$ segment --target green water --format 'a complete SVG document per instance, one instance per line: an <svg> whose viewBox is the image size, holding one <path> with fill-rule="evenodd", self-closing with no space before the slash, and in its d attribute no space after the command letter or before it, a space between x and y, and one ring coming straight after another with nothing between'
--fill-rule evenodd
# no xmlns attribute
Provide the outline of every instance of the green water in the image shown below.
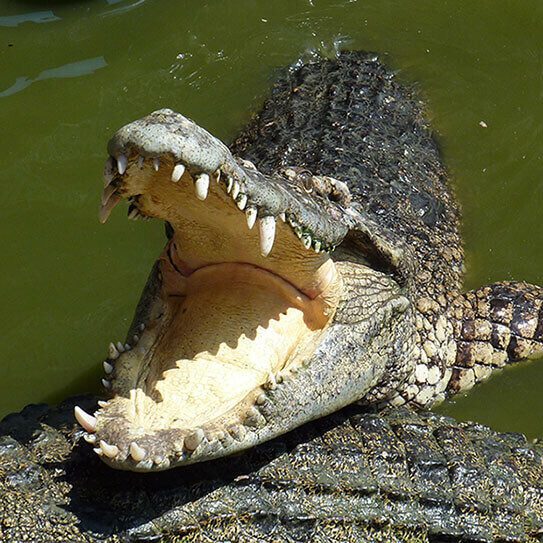
<svg viewBox="0 0 543 543"><path fill-rule="evenodd" d="M310 47L330 53L338 42L350 47L377 51L408 80L417 81L427 101L463 206L468 269L467 287L502 279L522 279L543 284L543 159L543 5L540 0L484 0L472 1L398 0L334 1L252 0L210 1L106 0L59 2L1 0L0 7L0 142L1 155L0 244L1 249L0 292L3 309L0 313L0 416L31 402L52 401L97 387L108 341L123 338L142 285L164 239L160 224L127 222L124 211L116 210L106 226L98 225L97 212L106 140L117 127L157 108L168 106L187 114L221 138L231 138L265 96L277 67L290 63ZM460 418L478 420L499 428L543 435L543 363L534 363L508 371L440 410Z"/></svg>

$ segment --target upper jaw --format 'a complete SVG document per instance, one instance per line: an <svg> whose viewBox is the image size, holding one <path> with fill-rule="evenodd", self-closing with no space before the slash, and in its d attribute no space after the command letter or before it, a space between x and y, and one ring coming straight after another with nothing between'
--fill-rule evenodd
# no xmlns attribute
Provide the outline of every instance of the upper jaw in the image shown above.
<svg viewBox="0 0 543 543"><path fill-rule="evenodd" d="M161 109L123 127L108 142L110 157L104 170L105 186L99 218L105 223L111 210L121 197L116 188L130 164L136 162L141 166L148 161L157 169L167 165L170 169L171 179L176 183L184 172L191 174L197 196L202 200L207 196L210 184L214 179L246 215L249 228L258 220L261 231L261 251L267 256L273 248L275 221L280 218L287 222L306 248L313 248L316 252L333 250L347 234L349 224L345 209L350 204L348 190L344 184L336 180L291 168L271 176L263 175L249 162L234 158L225 145L191 120L169 109ZM125 192L122 196L129 197L136 195Z"/></svg>

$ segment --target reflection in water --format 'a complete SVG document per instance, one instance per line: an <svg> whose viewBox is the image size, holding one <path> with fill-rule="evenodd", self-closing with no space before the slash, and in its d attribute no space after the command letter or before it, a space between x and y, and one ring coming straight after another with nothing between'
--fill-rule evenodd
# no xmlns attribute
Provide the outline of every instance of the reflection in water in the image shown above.
<svg viewBox="0 0 543 543"><path fill-rule="evenodd" d="M37 77L33 79L26 77L19 77L12 86L0 93L0 98L12 95L26 88L35 82L48 79L71 78L92 74L97 70L108 65L103 56L63 65L59 67L45 70L40 73Z"/></svg>
<svg viewBox="0 0 543 543"><path fill-rule="evenodd" d="M9 27L15 27L25 22L44 23L61 20L51 11L40 11L42 12L37 12L8 16L0 17L0 26Z"/></svg>
<svg viewBox="0 0 543 543"><path fill-rule="evenodd" d="M143 4L147 0L137 0L129 4L112 10L101 15L105 17L115 15L127 12ZM124 0L107 0L107 3L111 5L119 3Z"/></svg>

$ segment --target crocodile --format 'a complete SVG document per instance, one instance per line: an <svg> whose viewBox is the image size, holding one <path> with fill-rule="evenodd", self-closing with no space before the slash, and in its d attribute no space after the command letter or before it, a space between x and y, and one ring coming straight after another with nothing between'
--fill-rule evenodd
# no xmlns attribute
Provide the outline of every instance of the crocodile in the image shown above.
<svg viewBox="0 0 543 543"><path fill-rule="evenodd" d="M543 449L518 434L500 434L477 424L464 424L421 410L488 378L494 369L542 354L541 287L519 282L498 283L468 292L462 292L463 254L458 228L459 212L422 104L413 89L401 83L373 55L345 51L333 59L307 58L284 72L263 107L229 148L186 117L164 108L119 130L109 142L100 218L103 222L122 198L129 199L129 218L159 218L166 222L167 245L152 269L125 342L111 343L105 364L107 399L75 398L56 408L31 406L0 423L0 541L20 541L539 541L543 532ZM82 429L73 425L72 410Z"/></svg>
<svg viewBox="0 0 543 543"><path fill-rule="evenodd" d="M463 423L426 411L418 412L402 407L371 413L366 407L353 405L237 455L157 473L139 473L109 469L89 448L73 421L73 410L76 403L90 410L96 404L96 397L74 397L57 407L29 406L0 423L0 542L5 543L99 542L244 543L359 543L518 542L535 543L543 538L543 443L530 443L520 434L501 434L474 423Z"/></svg>
<svg viewBox="0 0 543 543"><path fill-rule="evenodd" d="M77 407L75 413L96 453L111 467L136 471L156 471L239 452L355 402L376 405L428 407L489 377L495 367L542 355L542 288L520 282L498 283L465 293L462 289L463 261L458 208L422 103L408 86L401 84L374 56L346 51L333 60L302 61L282 75L265 104L229 148L195 122L169 109L158 110L119 129L109 141L100 214L103 223L121 199L129 202L128 217L165 220L168 241L151 272L125 343L111 344L104 366L109 399L92 415Z"/></svg>

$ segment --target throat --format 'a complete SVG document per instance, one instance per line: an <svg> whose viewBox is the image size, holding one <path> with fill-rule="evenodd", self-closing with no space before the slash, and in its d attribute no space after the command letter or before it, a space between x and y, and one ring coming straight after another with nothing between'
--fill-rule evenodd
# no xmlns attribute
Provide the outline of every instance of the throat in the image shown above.
<svg viewBox="0 0 543 543"><path fill-rule="evenodd" d="M135 426L155 430L163 428L192 428L209 424L235 409L237 405L257 394L270 379L296 364L299 354L321 333L326 321L319 310L320 303L308 298L287 282L272 273L251 265L227 263L207 266L194 272L184 280L183 295L168 296L165 313L154 343L140 368L133 392Z"/></svg>

